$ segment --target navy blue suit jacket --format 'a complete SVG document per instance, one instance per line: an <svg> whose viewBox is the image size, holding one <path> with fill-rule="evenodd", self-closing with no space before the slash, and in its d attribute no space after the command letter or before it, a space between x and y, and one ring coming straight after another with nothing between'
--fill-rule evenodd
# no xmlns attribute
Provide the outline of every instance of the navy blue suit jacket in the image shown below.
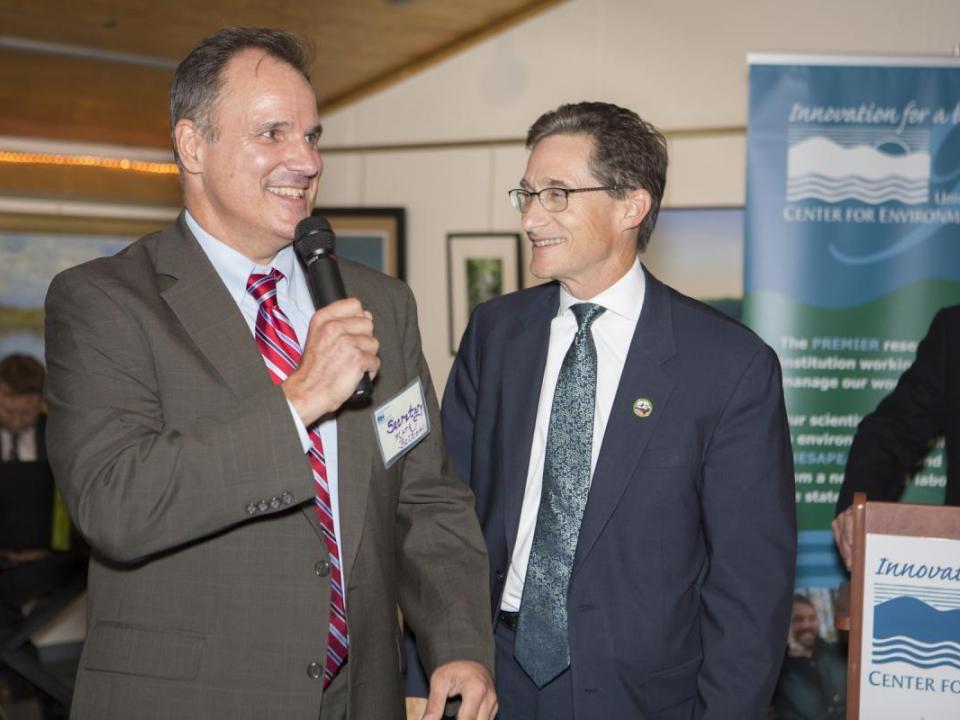
<svg viewBox="0 0 960 720"><path fill-rule="evenodd" d="M582 523L568 596L569 634L575 715L578 720L613 718L765 718L783 655L791 609L796 546L795 507L792 458L778 362L774 352L749 330L712 309L665 286L647 273L646 296L605 432ZM499 606L517 532L552 318L558 310L559 290L556 282L498 298L475 309L450 375L443 402L443 432L458 474L472 487L490 558L490 592L494 612ZM632 412L635 399L650 399L654 412L644 419Z"/></svg>

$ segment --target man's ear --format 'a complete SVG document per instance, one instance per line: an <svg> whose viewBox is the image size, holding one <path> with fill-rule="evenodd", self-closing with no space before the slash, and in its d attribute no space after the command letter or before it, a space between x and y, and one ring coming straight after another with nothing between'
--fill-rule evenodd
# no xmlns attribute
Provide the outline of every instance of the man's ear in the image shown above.
<svg viewBox="0 0 960 720"><path fill-rule="evenodd" d="M629 191L625 199L625 209L623 217L624 229L630 229L638 227L650 211L652 204L652 199L650 193L646 190L641 188L635 190Z"/></svg>
<svg viewBox="0 0 960 720"><path fill-rule="evenodd" d="M176 124L174 130L174 141L180 161L187 173L195 174L201 172L203 164L203 159L207 144L200 129L191 119L182 118Z"/></svg>

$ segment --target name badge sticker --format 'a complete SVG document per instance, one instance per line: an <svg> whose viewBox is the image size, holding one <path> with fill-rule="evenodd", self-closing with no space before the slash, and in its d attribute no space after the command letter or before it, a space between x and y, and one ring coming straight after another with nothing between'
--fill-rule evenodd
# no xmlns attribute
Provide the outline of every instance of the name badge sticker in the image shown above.
<svg viewBox="0 0 960 720"><path fill-rule="evenodd" d="M421 380L418 378L391 399L373 410L372 415L375 431L385 468L389 468L399 458L415 446L430 433L431 427Z"/></svg>

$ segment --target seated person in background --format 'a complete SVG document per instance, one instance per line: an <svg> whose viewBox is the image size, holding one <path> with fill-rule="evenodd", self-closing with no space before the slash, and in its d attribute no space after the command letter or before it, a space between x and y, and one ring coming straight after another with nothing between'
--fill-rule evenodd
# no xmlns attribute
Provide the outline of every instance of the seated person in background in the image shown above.
<svg viewBox="0 0 960 720"><path fill-rule="evenodd" d="M941 309L936 315L925 338L920 342L914 364L904 372L892 393L880 402L876 410L861 421L852 444L837 505L837 516L833 522L834 537L848 569L851 564L853 548L853 522L851 506L854 492L864 491L870 501L895 501L902 491L907 477L914 472L938 436L945 436L947 463L946 505L960 506L960 305Z"/></svg>
<svg viewBox="0 0 960 720"><path fill-rule="evenodd" d="M44 378L44 369L40 362L28 355L12 354L0 361L0 462L11 462L42 461L46 459L44 433L46 417L43 413L42 391Z"/></svg>
<svg viewBox="0 0 960 720"><path fill-rule="evenodd" d="M846 657L838 643L830 643L820 637L818 617L812 602L805 596L797 594L794 598L787 653L775 693L773 702L777 720L841 720L845 717L846 695Z"/></svg>
<svg viewBox="0 0 960 720"><path fill-rule="evenodd" d="M32 471L21 473L20 481L53 483L47 459L45 436L46 416L43 412L42 394L45 372L41 363L29 355L13 354L0 361L0 474L7 476L13 463L33 465ZM49 540L41 547L0 548L0 642L24 620L23 605L42 598L68 582L82 584L86 558L80 553L51 552ZM33 688L18 675L3 666L0 670L0 681L6 684L12 700L21 700L33 695ZM28 651L35 656L36 650L28 643Z"/></svg>

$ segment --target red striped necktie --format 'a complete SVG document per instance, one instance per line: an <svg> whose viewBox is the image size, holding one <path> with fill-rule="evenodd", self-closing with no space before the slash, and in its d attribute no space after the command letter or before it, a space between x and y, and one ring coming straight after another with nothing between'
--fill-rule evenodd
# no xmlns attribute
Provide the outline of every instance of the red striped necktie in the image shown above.
<svg viewBox="0 0 960 720"><path fill-rule="evenodd" d="M308 452L316 487L315 506L329 554L331 587L329 632L324 675L325 688L348 657L348 637L339 552L333 518L323 445L318 428L315 424L308 430L312 446ZM285 277L277 270L272 268L269 274L251 273L247 283L247 290L257 301L259 306L255 327L256 340L274 384L282 383L296 368L301 358L302 352L294 329L277 302L277 281Z"/></svg>

